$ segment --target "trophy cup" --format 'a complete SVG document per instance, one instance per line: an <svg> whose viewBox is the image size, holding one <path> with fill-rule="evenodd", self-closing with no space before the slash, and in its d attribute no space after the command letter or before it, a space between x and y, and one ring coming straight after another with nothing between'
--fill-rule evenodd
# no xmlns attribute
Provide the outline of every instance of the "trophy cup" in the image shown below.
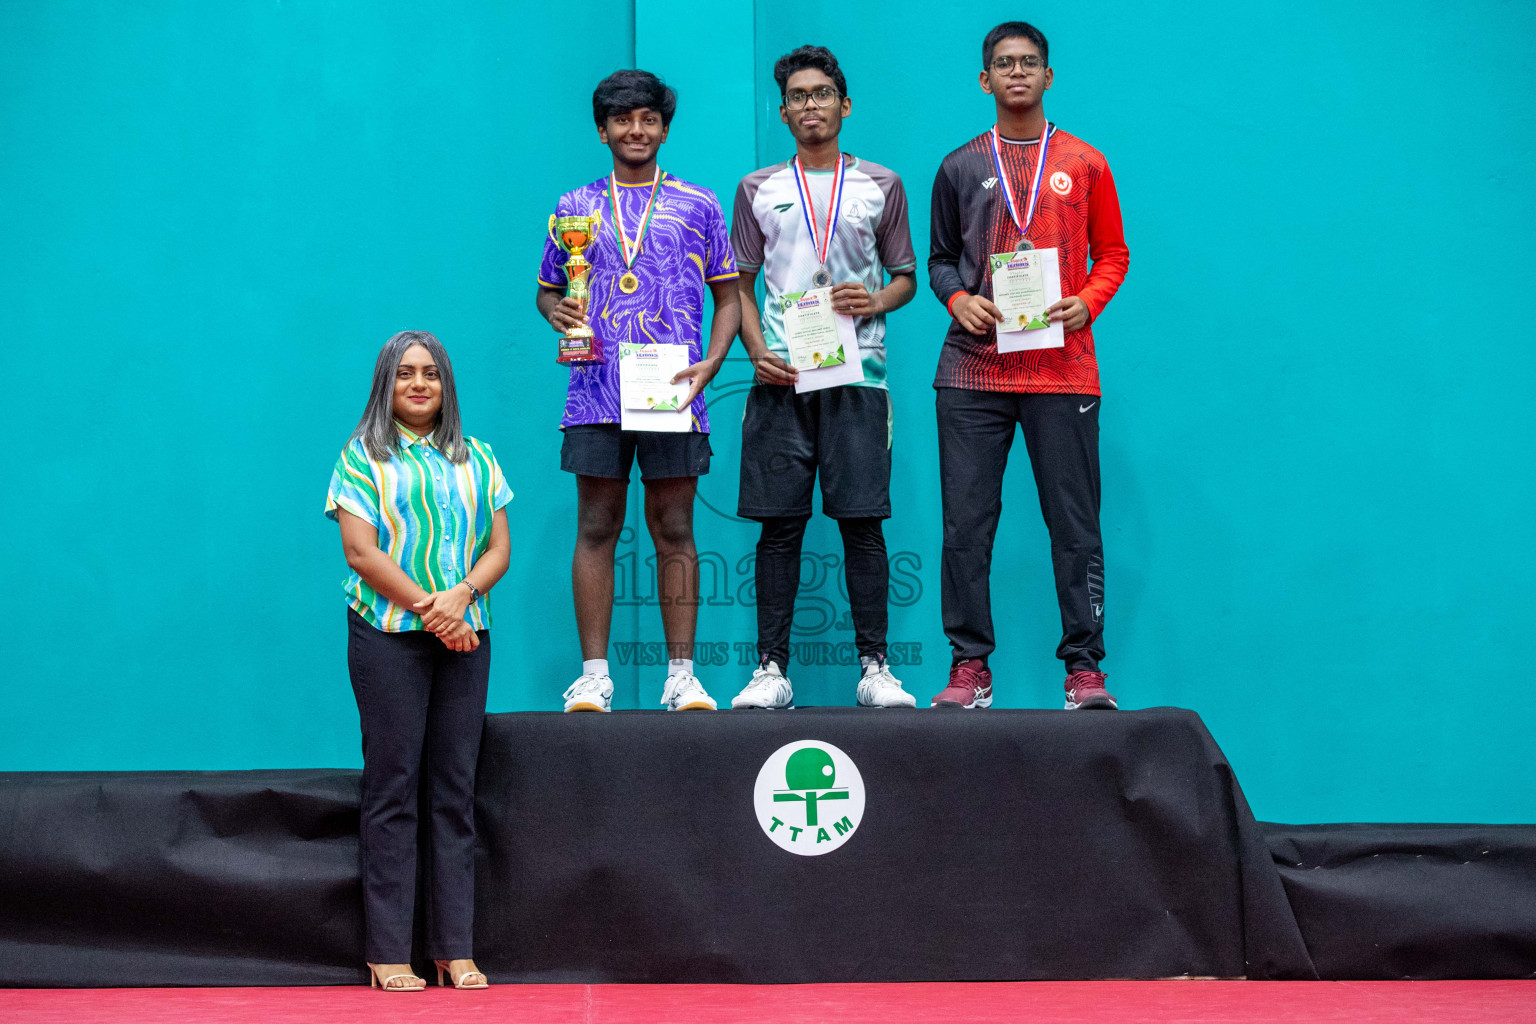
<svg viewBox="0 0 1536 1024"><path fill-rule="evenodd" d="M583 249L592 243L601 224L601 212L595 211L589 215L549 216L549 236L561 250L570 255L564 266L567 279L566 295L579 301L584 315L587 311L590 291L587 279L591 266L583 256ZM559 340L557 363L574 366L605 363L601 342L589 325L579 325L567 330Z"/></svg>

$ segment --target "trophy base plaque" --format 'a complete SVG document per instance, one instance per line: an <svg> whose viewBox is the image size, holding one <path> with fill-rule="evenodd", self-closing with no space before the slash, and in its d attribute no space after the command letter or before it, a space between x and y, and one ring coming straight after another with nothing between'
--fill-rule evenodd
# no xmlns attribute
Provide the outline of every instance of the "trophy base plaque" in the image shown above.
<svg viewBox="0 0 1536 1024"><path fill-rule="evenodd" d="M576 337L564 336L559 339L558 346L557 363L570 366L578 366L602 364L606 362L603 352L602 340L591 334Z"/></svg>

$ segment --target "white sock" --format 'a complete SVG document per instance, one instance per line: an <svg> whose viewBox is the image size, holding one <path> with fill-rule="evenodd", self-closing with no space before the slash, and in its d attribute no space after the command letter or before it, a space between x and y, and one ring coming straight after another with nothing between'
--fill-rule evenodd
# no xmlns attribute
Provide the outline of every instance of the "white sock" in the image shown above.
<svg viewBox="0 0 1536 1024"><path fill-rule="evenodd" d="M606 676L610 673L607 659L592 659L590 660L584 660L582 664L582 675Z"/></svg>
<svg viewBox="0 0 1536 1024"><path fill-rule="evenodd" d="M669 675L683 673L690 675L694 675L694 661L691 659L671 659L669 662Z"/></svg>

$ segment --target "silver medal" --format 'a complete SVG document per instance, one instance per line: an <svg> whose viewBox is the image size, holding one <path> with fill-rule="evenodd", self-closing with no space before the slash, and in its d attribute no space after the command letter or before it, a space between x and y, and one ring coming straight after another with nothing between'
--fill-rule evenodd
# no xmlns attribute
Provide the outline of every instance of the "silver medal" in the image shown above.
<svg viewBox="0 0 1536 1024"><path fill-rule="evenodd" d="M833 282L831 273L825 266L821 266L813 275L812 280L814 286L819 289L829 287Z"/></svg>
<svg viewBox="0 0 1536 1024"><path fill-rule="evenodd" d="M1033 250L1035 247L1034 243L1028 238L1022 238L1019 243L1016 251L1024 251Z"/></svg>

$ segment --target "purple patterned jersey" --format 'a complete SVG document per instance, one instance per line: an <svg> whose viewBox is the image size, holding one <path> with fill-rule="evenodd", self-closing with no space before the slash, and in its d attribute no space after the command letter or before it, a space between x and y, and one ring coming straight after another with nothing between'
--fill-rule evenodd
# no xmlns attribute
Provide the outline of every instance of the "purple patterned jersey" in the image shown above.
<svg viewBox="0 0 1536 1024"><path fill-rule="evenodd" d="M607 176L560 197L556 215L586 215L598 210L603 220L592 244L583 250L589 264L589 322L602 343L608 363L571 368L567 399L561 426L620 423L621 415L617 350L619 342L688 344L690 364L702 360L701 325L707 284L738 277L725 217L714 193L663 171L650 224L633 269L640 287L626 296L617 286L625 270L621 244L614 224ZM626 232L632 242L651 192L651 182L633 185L620 182L618 204ZM568 256L547 238L538 280L542 286L563 289L567 283L563 265ZM693 432L709 433L703 394L692 404Z"/></svg>

